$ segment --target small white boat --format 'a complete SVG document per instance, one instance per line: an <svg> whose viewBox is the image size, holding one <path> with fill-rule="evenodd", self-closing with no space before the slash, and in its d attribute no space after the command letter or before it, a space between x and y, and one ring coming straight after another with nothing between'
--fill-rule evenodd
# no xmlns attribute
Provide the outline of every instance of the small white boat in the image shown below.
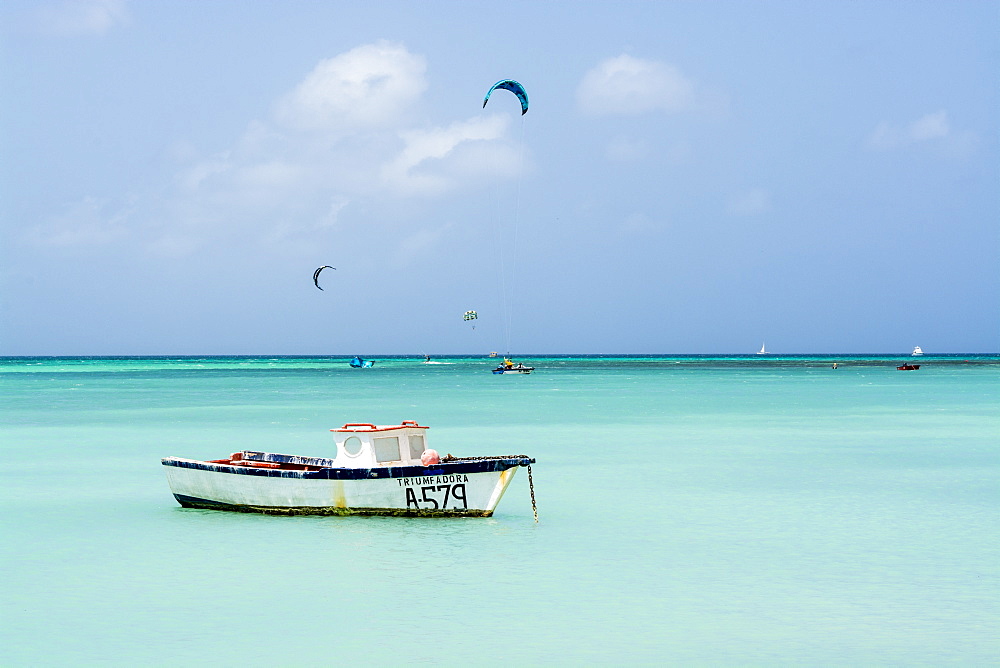
<svg viewBox="0 0 1000 668"><path fill-rule="evenodd" d="M333 430L336 456L324 458L250 451L237 452L224 459L205 461L175 457L163 458L168 484L176 500L182 507L276 514L440 516L491 516L518 468L526 465L531 483L530 466L535 460L524 455L471 457L440 456L426 447L426 427L409 420L398 425L348 424Z"/></svg>
<svg viewBox="0 0 1000 668"><path fill-rule="evenodd" d="M757 352L758 355L761 355L768 354L765 348L765 346L763 342L760 351Z"/></svg>
<svg viewBox="0 0 1000 668"><path fill-rule="evenodd" d="M920 346L915 346L911 354L913 356L919 356L923 355L923 352Z"/></svg>

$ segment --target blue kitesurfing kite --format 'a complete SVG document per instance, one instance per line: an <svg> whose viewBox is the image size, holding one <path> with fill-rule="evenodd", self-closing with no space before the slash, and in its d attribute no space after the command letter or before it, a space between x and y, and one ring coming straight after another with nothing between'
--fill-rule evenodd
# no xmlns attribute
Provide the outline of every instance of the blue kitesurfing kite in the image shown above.
<svg viewBox="0 0 1000 668"><path fill-rule="evenodd" d="M497 89L504 89L510 91L516 95L520 101L523 115L527 112L529 106L528 97L526 91L522 85L516 81L509 79L499 81L492 86L484 98L483 107L485 107L493 91Z"/></svg>

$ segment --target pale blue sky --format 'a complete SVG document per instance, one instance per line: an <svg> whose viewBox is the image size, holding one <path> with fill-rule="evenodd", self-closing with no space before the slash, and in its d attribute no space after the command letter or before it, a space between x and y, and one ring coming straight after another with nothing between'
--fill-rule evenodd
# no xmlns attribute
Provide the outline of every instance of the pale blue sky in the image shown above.
<svg viewBox="0 0 1000 668"><path fill-rule="evenodd" d="M515 353L750 353L764 341L772 352L974 352L1000 351L1000 2L163 2L14 0L0 7L0 354L338 354L475 353L507 349L501 295L514 302L509 347ZM523 118L514 96L502 90L482 109L487 88L500 78L518 79L528 90L532 107ZM323 275L323 292L311 284L315 267L337 266ZM461 317L471 308L481 315L474 331Z"/></svg>

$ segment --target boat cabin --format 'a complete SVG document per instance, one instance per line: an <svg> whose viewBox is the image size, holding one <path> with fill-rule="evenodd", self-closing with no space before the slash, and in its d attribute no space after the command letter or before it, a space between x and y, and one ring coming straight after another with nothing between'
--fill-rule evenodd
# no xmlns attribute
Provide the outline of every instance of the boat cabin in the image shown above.
<svg viewBox="0 0 1000 668"><path fill-rule="evenodd" d="M369 468L391 466L421 466L421 456L426 448L425 432L429 427L418 425L416 421L407 420L398 425L379 426L368 423L349 423L338 429L329 430L334 434L337 452L334 461L334 466L346 468Z"/></svg>

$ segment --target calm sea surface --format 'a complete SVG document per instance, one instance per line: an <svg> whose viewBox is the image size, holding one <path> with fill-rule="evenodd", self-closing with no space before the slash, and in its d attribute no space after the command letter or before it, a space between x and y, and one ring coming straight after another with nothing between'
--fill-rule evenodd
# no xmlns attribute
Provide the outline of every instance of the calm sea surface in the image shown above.
<svg viewBox="0 0 1000 668"><path fill-rule="evenodd" d="M351 369L346 358L0 358L0 499L2 503L0 665L389 665L645 664L997 665L1000 654L1000 356L923 356L919 371L896 371L910 357L525 357L538 371L522 378L489 374L495 360L479 358L380 358L372 369ZM533 522L526 471L521 469L492 519L285 517L181 509L168 490L160 457L220 458L241 448L320 456L332 454L330 429L348 422L397 423L403 419L429 425L428 446L455 455L527 454L538 459L533 472L540 522Z"/></svg>

